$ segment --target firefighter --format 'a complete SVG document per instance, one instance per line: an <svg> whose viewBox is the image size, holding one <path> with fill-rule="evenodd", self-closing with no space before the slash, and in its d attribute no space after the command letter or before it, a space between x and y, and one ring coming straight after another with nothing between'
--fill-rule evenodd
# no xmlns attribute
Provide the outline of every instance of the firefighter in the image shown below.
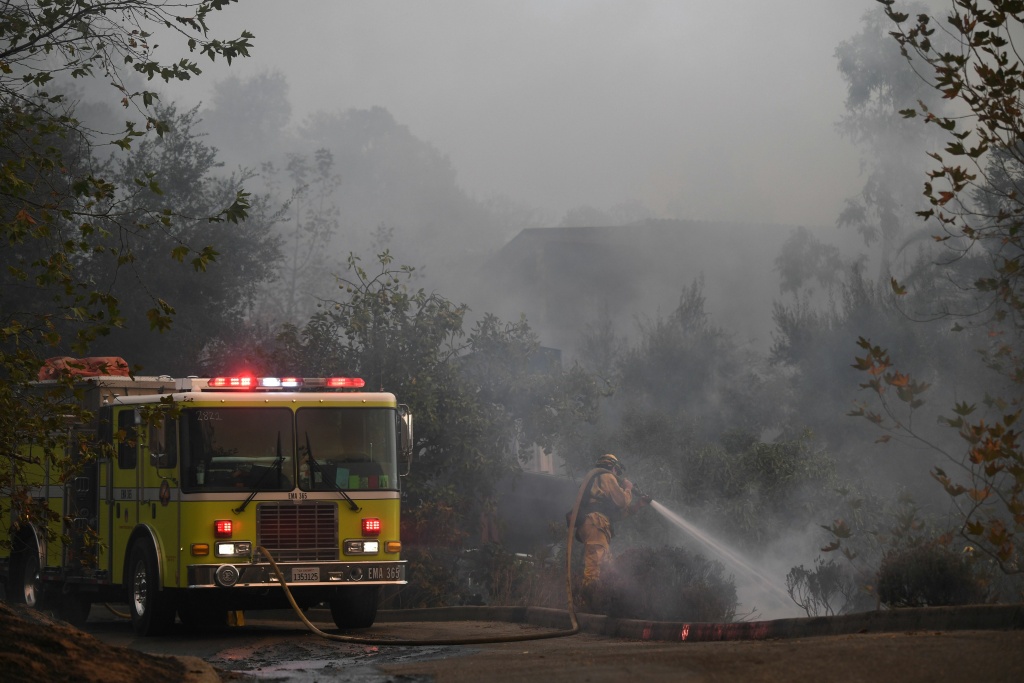
<svg viewBox="0 0 1024 683"><path fill-rule="evenodd" d="M584 595L591 593L600 578L602 567L611 559L610 540L614 535L612 520L634 510L633 483L623 477L624 467L614 454L605 454L596 461L595 468L608 470L591 478L588 493L583 497L577 517L577 538L584 543L584 572L582 586Z"/></svg>

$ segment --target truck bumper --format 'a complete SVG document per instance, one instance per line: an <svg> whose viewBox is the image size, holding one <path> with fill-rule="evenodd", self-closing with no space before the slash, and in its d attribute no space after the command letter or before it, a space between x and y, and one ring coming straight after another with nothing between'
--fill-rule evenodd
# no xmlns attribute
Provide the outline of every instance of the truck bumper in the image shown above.
<svg viewBox="0 0 1024 683"><path fill-rule="evenodd" d="M277 566L289 587L324 587L348 584L383 585L406 584L406 561L365 562L312 562L278 563ZM281 585L270 563L229 563L187 566L188 588L265 587L277 587Z"/></svg>

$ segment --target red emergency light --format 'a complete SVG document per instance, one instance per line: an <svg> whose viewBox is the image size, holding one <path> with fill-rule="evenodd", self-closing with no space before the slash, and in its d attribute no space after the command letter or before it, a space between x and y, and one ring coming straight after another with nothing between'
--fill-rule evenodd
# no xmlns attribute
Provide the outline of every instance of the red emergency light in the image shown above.
<svg viewBox="0 0 1024 683"><path fill-rule="evenodd" d="M326 386L330 388L363 388L365 385L365 381L360 378L333 377L326 380Z"/></svg>
<svg viewBox="0 0 1024 683"><path fill-rule="evenodd" d="M230 538L233 533L233 520L216 520L214 523L214 533L216 538Z"/></svg>
<svg viewBox="0 0 1024 683"><path fill-rule="evenodd" d="M211 378L209 382L209 387L222 388L246 389L256 387L256 378L251 376L238 376L234 377L219 377Z"/></svg>
<svg viewBox="0 0 1024 683"><path fill-rule="evenodd" d="M381 532L381 522L379 518L364 518L361 520L362 524L362 534L365 536L379 536Z"/></svg>

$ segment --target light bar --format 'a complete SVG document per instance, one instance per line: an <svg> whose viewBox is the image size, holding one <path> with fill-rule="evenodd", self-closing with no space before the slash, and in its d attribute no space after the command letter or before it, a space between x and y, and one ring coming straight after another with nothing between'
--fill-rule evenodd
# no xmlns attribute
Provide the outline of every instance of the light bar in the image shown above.
<svg viewBox="0 0 1024 683"><path fill-rule="evenodd" d="M213 389L249 390L264 389L313 389L320 388L343 389L359 389L365 387L365 381L360 378L341 377L321 378L277 377L257 377L244 375L242 376L218 377L210 378L207 383L208 388Z"/></svg>

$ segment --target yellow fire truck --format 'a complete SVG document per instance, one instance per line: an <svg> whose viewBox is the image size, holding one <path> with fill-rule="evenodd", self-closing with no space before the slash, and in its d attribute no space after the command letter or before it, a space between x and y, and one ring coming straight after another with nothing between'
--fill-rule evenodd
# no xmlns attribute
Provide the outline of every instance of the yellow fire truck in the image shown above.
<svg viewBox="0 0 1024 683"><path fill-rule="evenodd" d="M22 469L24 480L16 483L63 518L50 529L21 520L17 504L11 505L11 519L0 525L0 541L6 533L10 548L0 543L0 571L9 599L35 606L54 605L70 620L84 621L93 602L127 602L136 633L153 636L166 632L178 616L186 626L224 622L230 613L248 609L275 609L289 606L278 571L301 608L326 603L338 628L368 627L375 621L381 586L406 583L406 563L401 560L399 475L406 473L412 456L412 415L391 393L363 391L363 380L348 378L227 377L197 378L98 376L79 379L95 423L71 426L108 447L105 456L83 464L72 478L62 477L37 447L25 446L32 466Z"/></svg>

